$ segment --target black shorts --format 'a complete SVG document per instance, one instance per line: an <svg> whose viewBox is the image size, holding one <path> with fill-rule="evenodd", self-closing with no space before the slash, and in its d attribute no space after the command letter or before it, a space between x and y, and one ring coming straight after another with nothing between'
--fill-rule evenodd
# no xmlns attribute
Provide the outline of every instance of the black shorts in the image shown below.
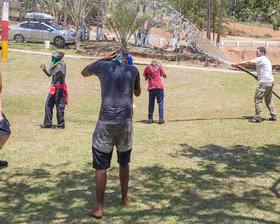
<svg viewBox="0 0 280 224"><path fill-rule="evenodd" d="M133 137L133 121L131 120L126 121L125 123L115 124L105 121L98 120L95 130L93 134L92 142L92 146L98 150L105 153L110 153L113 149L114 146L116 146L117 151L122 152L128 151L132 149Z"/></svg>
<svg viewBox="0 0 280 224"><path fill-rule="evenodd" d="M123 123L114 123L98 120L95 130L93 134L92 148L93 158L93 168L100 169L109 169L111 160L114 146L116 146L117 151L118 155L118 163L125 168L130 161L130 156L132 148L133 134L133 120L128 120Z"/></svg>
<svg viewBox="0 0 280 224"><path fill-rule="evenodd" d="M92 146L93 162L93 168L100 170L104 170L110 168L110 164L113 152L112 150L110 153L106 153L102 152L97 149L93 147ZM118 162L122 167L126 167L130 161L131 150L123 152L121 152L117 151Z"/></svg>

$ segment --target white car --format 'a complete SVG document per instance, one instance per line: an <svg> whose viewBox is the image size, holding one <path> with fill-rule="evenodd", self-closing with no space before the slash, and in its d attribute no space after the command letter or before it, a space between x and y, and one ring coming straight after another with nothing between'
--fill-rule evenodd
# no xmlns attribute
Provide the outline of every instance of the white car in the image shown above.
<svg viewBox="0 0 280 224"><path fill-rule="evenodd" d="M59 47L64 47L66 43L75 43L75 32L71 30L61 27L55 24L50 21L54 18L49 15L41 13L28 13L25 18L29 20L16 25L10 26L9 25L8 38L20 43L25 41L32 42L43 42L47 40L53 43Z"/></svg>

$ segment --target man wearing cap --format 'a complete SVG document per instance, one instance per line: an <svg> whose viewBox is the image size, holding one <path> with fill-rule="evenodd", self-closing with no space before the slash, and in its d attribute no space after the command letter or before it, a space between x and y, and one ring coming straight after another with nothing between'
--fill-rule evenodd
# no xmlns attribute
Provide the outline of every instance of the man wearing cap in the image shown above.
<svg viewBox="0 0 280 224"><path fill-rule="evenodd" d="M262 106L262 102L264 98L265 102L265 103L270 112L271 117L268 119L271 121L276 121L278 120L274 104L272 100L272 91L274 84L274 78L272 74L272 66L270 60L267 58L266 53L266 49L263 47L258 47L256 53L256 58L252 60L248 61L244 61L239 63L234 63L233 62L232 67L241 66L250 66L255 65L257 70L257 78L256 78L259 82L255 92L254 103L255 101L255 117L248 121L255 123L259 123L263 120L261 118Z"/></svg>

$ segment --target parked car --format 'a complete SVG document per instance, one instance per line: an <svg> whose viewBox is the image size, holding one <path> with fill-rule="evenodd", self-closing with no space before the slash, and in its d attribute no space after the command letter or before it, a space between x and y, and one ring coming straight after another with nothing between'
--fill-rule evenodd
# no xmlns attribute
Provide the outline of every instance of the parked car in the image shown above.
<svg viewBox="0 0 280 224"><path fill-rule="evenodd" d="M53 17L47 14L41 13L27 13L26 17L24 17L28 20L16 25L9 26L9 30L8 34L9 38L14 40L17 42L21 43L25 41L32 42L40 42L49 41L53 43L59 47L64 47L66 43L75 43L75 32L71 30L61 27L54 23L52 23Z"/></svg>

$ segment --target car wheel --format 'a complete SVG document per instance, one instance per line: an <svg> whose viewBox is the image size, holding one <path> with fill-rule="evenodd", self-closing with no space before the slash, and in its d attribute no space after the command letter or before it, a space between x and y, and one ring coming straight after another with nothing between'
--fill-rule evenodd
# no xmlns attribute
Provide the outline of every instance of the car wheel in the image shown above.
<svg viewBox="0 0 280 224"><path fill-rule="evenodd" d="M54 44L59 47L64 47L65 45L65 41L63 37L56 37L54 40Z"/></svg>
<svg viewBox="0 0 280 224"><path fill-rule="evenodd" d="M14 40L18 43L23 43L24 41L24 37L22 35L18 34L14 36Z"/></svg>

